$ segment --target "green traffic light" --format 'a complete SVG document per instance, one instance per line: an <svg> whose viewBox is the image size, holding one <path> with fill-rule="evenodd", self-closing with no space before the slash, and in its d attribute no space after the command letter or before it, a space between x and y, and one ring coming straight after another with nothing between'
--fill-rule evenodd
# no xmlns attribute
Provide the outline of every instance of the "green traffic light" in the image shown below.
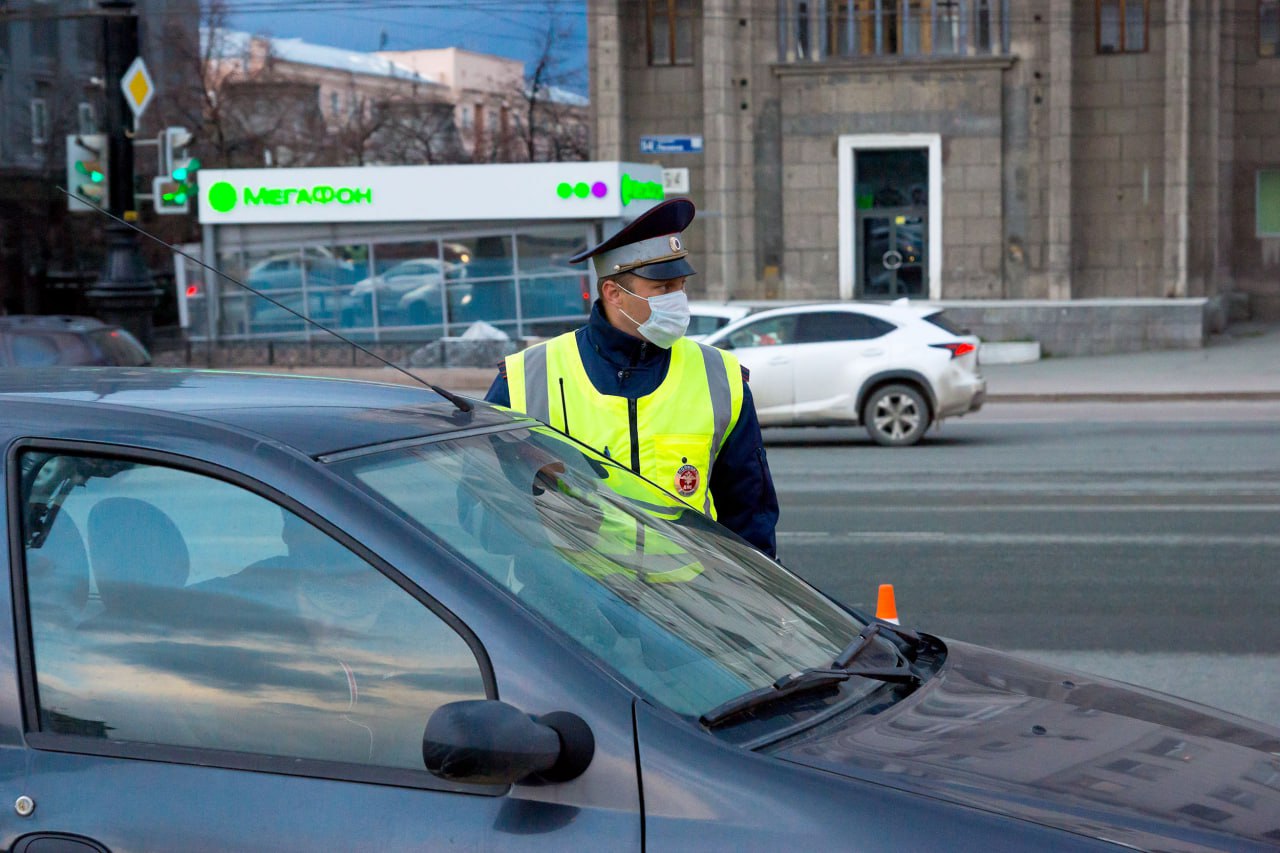
<svg viewBox="0 0 1280 853"><path fill-rule="evenodd" d="M182 182L186 181L188 174L188 169L184 167L182 168L178 168L173 171L171 176L175 181Z"/></svg>
<svg viewBox="0 0 1280 853"><path fill-rule="evenodd" d="M181 192L174 194L173 200L176 205L182 205L186 204L187 200L187 196L185 192Z"/></svg>
<svg viewBox="0 0 1280 853"><path fill-rule="evenodd" d="M102 172L96 170L92 170L89 174L91 181L95 183L100 183L104 180L105 176Z"/></svg>

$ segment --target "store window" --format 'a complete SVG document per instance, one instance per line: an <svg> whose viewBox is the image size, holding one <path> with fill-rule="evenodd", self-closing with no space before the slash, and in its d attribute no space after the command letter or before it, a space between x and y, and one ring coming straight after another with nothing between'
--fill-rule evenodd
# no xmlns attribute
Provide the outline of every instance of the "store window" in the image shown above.
<svg viewBox="0 0 1280 853"><path fill-rule="evenodd" d="M1149 0L1095 0L1096 45L1098 53L1122 53L1143 52L1147 50L1149 23Z"/></svg>
<svg viewBox="0 0 1280 853"><path fill-rule="evenodd" d="M1261 238L1280 238L1280 170L1262 170L1257 173L1256 206L1256 235Z"/></svg>
<svg viewBox="0 0 1280 853"><path fill-rule="evenodd" d="M1275 57L1280 54L1280 0L1258 0L1258 31L1259 35L1258 54L1262 57Z"/></svg>
<svg viewBox="0 0 1280 853"><path fill-rule="evenodd" d="M651 66L693 65L694 25L694 0L646 0L646 10L648 57Z"/></svg>

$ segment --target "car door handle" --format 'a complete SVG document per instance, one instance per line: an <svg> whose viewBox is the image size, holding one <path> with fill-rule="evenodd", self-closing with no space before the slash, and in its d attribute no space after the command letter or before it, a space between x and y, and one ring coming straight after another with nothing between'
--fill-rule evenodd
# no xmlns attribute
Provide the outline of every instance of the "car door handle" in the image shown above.
<svg viewBox="0 0 1280 853"><path fill-rule="evenodd" d="M768 364L772 366L779 366L784 365L789 363L789 358L781 356L777 356L769 360Z"/></svg>
<svg viewBox="0 0 1280 853"><path fill-rule="evenodd" d="M884 349L872 348L861 351L861 356L874 357L884 355Z"/></svg>

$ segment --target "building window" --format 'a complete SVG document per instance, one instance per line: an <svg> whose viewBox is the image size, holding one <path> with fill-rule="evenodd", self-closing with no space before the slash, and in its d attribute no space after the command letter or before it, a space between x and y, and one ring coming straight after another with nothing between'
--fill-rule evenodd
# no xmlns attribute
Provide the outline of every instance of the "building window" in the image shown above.
<svg viewBox="0 0 1280 853"><path fill-rule="evenodd" d="M1256 198L1256 235L1261 238L1273 238L1280 237L1280 170L1262 170L1257 173Z"/></svg>
<svg viewBox="0 0 1280 853"><path fill-rule="evenodd" d="M1147 50L1149 19L1149 0L1096 0L1096 41L1098 53L1118 53L1143 52Z"/></svg>
<svg viewBox="0 0 1280 853"><path fill-rule="evenodd" d="M44 98L33 98L30 102L31 142L33 147L41 147L47 142L49 129L47 103Z"/></svg>
<svg viewBox="0 0 1280 853"><path fill-rule="evenodd" d="M865 57L936 55L987 55L1008 52L1007 33L1010 0L779 0L778 8L780 61L786 62Z"/></svg>
<svg viewBox="0 0 1280 853"><path fill-rule="evenodd" d="M1280 0L1259 0L1258 7L1258 30L1259 34L1258 53L1260 57L1274 57L1280 54Z"/></svg>
<svg viewBox="0 0 1280 853"><path fill-rule="evenodd" d="M77 109L77 124L78 132L82 135L86 135L93 134L98 132L98 125L96 117L96 111L93 104L88 102L79 102Z"/></svg>
<svg viewBox="0 0 1280 853"><path fill-rule="evenodd" d="M684 65L693 65L693 42L694 0L646 0L646 9L648 61L651 66Z"/></svg>
<svg viewBox="0 0 1280 853"><path fill-rule="evenodd" d="M338 92L334 91L329 93L329 109L331 118L336 119L340 117L341 111L341 98Z"/></svg>
<svg viewBox="0 0 1280 853"><path fill-rule="evenodd" d="M41 58L55 58L57 54L58 21L50 18L34 18L30 24L30 48L33 56Z"/></svg>

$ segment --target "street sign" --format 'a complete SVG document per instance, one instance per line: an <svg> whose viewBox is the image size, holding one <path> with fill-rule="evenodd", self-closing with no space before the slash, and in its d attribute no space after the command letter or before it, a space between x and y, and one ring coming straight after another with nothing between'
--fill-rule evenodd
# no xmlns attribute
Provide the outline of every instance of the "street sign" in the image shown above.
<svg viewBox="0 0 1280 853"><path fill-rule="evenodd" d="M662 170L662 180L664 191L671 194L687 194L689 190L689 170L686 166L679 168L668 168Z"/></svg>
<svg viewBox="0 0 1280 853"><path fill-rule="evenodd" d="M145 63L141 57L136 57L124 74L120 81L121 90L136 119L140 117L151 101L155 93L155 87Z"/></svg>
<svg viewBox="0 0 1280 853"><path fill-rule="evenodd" d="M645 154L686 153L703 153L703 137L699 135L645 135L640 137L640 153Z"/></svg>

